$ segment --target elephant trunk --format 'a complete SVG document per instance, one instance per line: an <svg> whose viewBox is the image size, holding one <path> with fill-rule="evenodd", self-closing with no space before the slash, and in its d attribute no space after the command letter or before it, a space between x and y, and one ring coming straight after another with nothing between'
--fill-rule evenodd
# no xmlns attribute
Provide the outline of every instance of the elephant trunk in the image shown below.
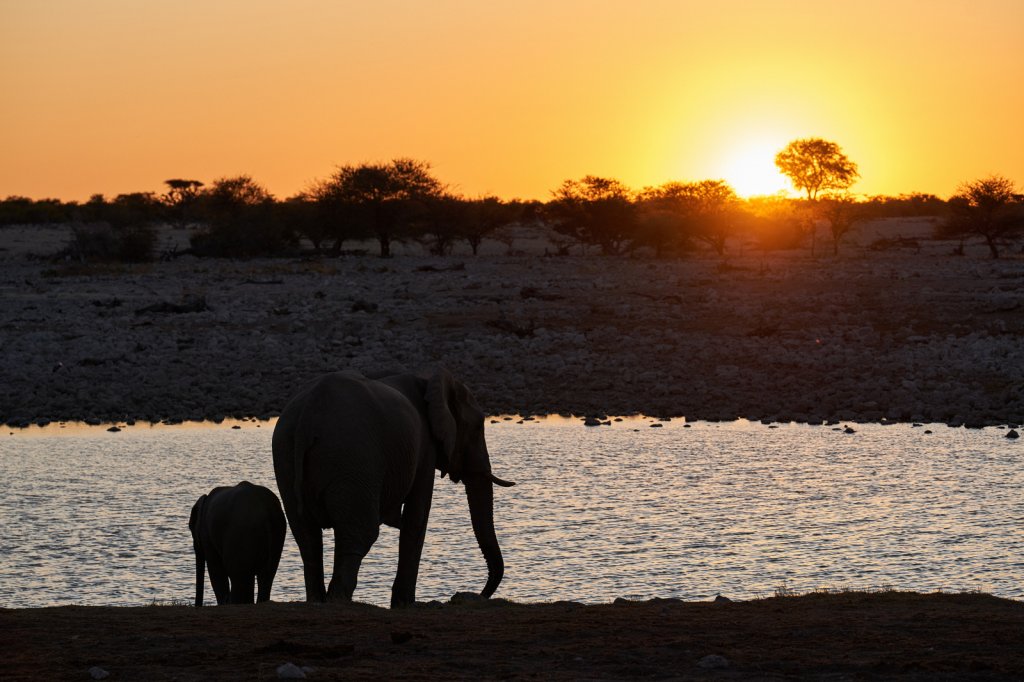
<svg viewBox="0 0 1024 682"><path fill-rule="evenodd" d="M480 595L488 599L497 589L503 577L504 569L504 562L494 529L493 504L493 482L489 475L470 475L465 478L465 486L474 534L488 566L488 580Z"/></svg>

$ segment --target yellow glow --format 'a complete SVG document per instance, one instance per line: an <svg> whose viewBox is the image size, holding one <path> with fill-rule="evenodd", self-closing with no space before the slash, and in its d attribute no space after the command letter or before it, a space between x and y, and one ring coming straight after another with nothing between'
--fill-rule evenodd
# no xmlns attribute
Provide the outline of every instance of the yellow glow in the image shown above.
<svg viewBox="0 0 1024 682"><path fill-rule="evenodd" d="M728 182L740 197L747 198L755 196L770 195L792 188L786 177L780 174L774 163L774 155L783 147L765 142L761 142L734 150L725 156L721 165L721 177Z"/></svg>
<svg viewBox="0 0 1024 682"><path fill-rule="evenodd" d="M166 178L194 178L208 183L218 177L247 173L279 197L289 196L341 165L409 156L430 162L439 178L465 194L544 199L564 180L589 174L617 178L634 189L675 180L727 179L743 195L780 187L770 164L775 151L793 139L816 136L835 141L858 166L862 177L853 190L864 195L923 191L949 196L962 181L998 172L1024 185L1023 88L1018 86L1024 55L1022 0L947 1L867 0L855 3L653 0L644 3L528 0L514 3L394 0L376 2L243 0L144 2L137 0L0 0L0 194L85 200L93 192L161 191Z"/></svg>

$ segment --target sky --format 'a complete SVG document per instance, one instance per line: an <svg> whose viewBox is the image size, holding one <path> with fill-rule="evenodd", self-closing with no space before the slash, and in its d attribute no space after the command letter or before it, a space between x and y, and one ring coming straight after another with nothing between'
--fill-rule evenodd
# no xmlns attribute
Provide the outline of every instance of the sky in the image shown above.
<svg viewBox="0 0 1024 682"><path fill-rule="evenodd" d="M999 173L1024 186L1024 0L861 0L857 2L724 0L519 0L515 2L362 0L0 0L0 194L82 201L92 195L161 190L169 177L204 181L247 173L280 198L295 195L343 165L410 157L431 163L435 175L463 195L546 200L562 181L590 174L615 178L636 189L675 180L727 179L742 195L772 192L787 186L772 165L774 154L794 138L821 137L836 142L859 167L861 178L852 191L865 195L927 192L947 197L964 181Z"/></svg>

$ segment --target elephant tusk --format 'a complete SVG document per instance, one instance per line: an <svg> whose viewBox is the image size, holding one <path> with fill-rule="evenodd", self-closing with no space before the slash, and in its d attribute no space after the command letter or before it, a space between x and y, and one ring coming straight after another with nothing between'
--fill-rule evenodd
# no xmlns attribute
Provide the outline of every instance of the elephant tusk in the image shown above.
<svg viewBox="0 0 1024 682"><path fill-rule="evenodd" d="M515 485L515 482L506 481L497 477L491 472L490 477L491 481L495 484L502 487L510 487Z"/></svg>

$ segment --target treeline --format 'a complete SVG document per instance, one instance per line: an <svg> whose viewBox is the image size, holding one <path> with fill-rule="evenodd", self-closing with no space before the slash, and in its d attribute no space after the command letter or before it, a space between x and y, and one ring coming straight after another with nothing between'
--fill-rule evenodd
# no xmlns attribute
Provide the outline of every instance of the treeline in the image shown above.
<svg viewBox="0 0 1024 682"><path fill-rule="evenodd" d="M815 246L821 232L837 254L842 239L862 220L890 217L944 216L939 229L944 237L983 236L996 257L1002 247L1022 236L1022 201L1009 181L998 177L967 184L948 202L927 193L855 200L848 192L809 192L804 200L776 196L741 200L725 181L671 182L634 191L617 180L592 176L563 182L546 202L504 201L495 197L469 198L455 194L432 174L428 163L397 158L389 163L345 165L297 196L279 200L250 176L217 179L209 185L193 179L169 179L162 194L147 192L124 194L109 199L97 194L84 203L10 197L0 202L0 224L71 224L74 236L64 257L90 261L109 260L136 262L157 258L157 227L166 224L189 232L190 253L203 257L247 257L293 255L312 248L316 253L341 255L354 243L376 242L379 256L390 257L393 243L418 242L430 254L446 255L461 241L476 254L485 238L499 238L504 227L535 224L548 230L551 255L566 255L577 247L612 256L642 251L668 257L707 247L721 256L740 238L766 250Z"/></svg>

